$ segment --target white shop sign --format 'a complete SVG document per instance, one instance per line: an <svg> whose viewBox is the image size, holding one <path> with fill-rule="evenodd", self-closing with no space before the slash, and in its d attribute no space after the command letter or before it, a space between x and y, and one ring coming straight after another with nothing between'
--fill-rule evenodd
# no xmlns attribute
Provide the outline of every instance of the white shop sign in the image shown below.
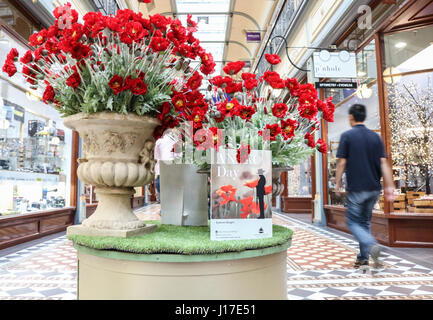
<svg viewBox="0 0 433 320"><path fill-rule="evenodd" d="M314 78L357 78L356 56L354 52L341 51L335 52L331 52L324 50L318 52L314 52L313 57L314 69Z"/></svg>

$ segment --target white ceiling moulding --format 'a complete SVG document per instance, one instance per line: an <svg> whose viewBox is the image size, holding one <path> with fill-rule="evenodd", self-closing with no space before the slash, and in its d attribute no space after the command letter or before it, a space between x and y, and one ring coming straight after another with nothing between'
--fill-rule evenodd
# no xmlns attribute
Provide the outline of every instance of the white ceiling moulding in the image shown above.
<svg viewBox="0 0 433 320"><path fill-rule="evenodd" d="M226 28L225 39L225 43L223 53L223 61L225 61L227 60L227 56L229 41L231 37L232 27L233 18L233 14L228 15L228 16ZM230 0L229 11L232 12L234 11L235 7L236 0ZM252 58L250 52L250 59Z"/></svg>

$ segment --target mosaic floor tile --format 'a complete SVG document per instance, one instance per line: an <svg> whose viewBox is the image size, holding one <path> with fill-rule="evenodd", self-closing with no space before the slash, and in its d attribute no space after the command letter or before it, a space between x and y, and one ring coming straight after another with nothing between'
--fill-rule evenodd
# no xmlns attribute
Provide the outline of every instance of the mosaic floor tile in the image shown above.
<svg viewBox="0 0 433 320"><path fill-rule="evenodd" d="M288 227L294 231L291 247L287 250L287 296L289 300L409 300L418 299L433 300L433 270L418 265L409 261L387 253L382 254L386 268L375 270L368 274L363 274L358 270L352 269L359 247L356 242L331 232L327 228L322 228L275 213L272 223ZM65 235L0 258L0 300L76 300L77 288L77 270L76 251ZM160 220L160 206L156 203L134 211L141 220Z"/></svg>

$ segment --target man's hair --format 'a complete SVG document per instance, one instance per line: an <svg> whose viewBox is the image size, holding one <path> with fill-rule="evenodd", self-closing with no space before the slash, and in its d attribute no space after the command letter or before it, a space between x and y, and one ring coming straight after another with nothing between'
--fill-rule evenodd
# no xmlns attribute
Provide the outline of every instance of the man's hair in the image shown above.
<svg viewBox="0 0 433 320"><path fill-rule="evenodd" d="M365 106L361 104L355 104L351 106L349 110L349 114L353 116L355 121L358 122L364 122L366 118L367 115Z"/></svg>

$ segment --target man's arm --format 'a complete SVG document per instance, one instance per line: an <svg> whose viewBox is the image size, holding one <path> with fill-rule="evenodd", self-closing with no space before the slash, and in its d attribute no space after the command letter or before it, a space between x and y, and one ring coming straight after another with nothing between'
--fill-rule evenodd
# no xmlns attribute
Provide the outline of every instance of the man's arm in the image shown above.
<svg viewBox="0 0 433 320"><path fill-rule="evenodd" d="M342 181L342 177L346 167L346 159L344 158L339 158L337 163L336 182L336 194L339 195L341 190Z"/></svg>
<svg viewBox="0 0 433 320"><path fill-rule="evenodd" d="M386 201L391 202L393 202L395 198L394 193L394 188L395 188L394 184L392 171L387 159L385 158L381 158L381 169L383 177L384 190L384 194Z"/></svg>

